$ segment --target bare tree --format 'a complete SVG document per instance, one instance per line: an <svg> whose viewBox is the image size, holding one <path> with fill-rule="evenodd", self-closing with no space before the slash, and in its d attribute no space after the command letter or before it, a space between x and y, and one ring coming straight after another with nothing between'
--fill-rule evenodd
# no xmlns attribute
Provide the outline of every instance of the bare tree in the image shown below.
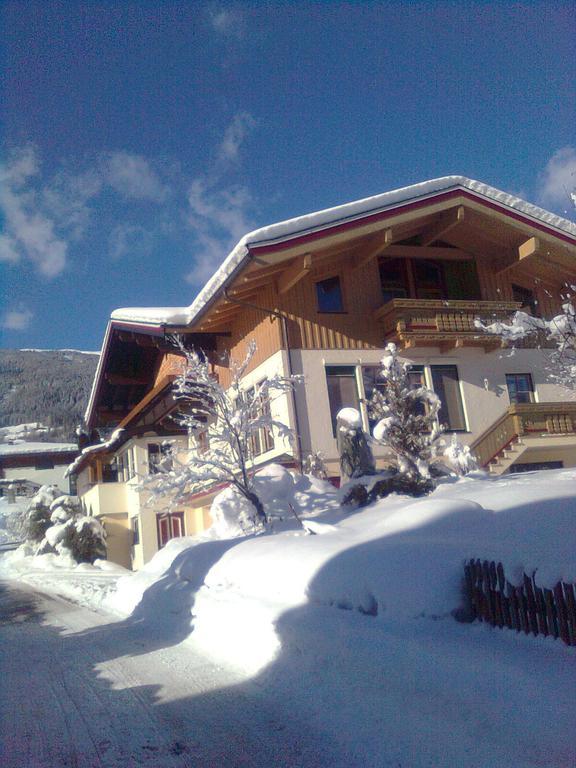
<svg viewBox="0 0 576 768"><path fill-rule="evenodd" d="M277 374L266 378L255 386L245 387L243 379L256 350L256 342L250 342L244 361L230 360L231 381L226 389L211 372L209 362L202 353L187 349L179 337L173 340L185 357L184 369L175 382L175 392L180 403L180 413L175 418L198 443L181 454L172 450L169 457L159 463L156 473L150 476L144 484L154 496L168 497L171 504L182 503L192 494L226 483L233 486L255 509L254 522L266 524L267 516L262 503L254 489L253 476L254 459L259 447L271 443L274 431L279 438L293 439L292 430L282 422L272 418L270 404L276 398L290 391L299 378L295 376L287 377Z"/></svg>

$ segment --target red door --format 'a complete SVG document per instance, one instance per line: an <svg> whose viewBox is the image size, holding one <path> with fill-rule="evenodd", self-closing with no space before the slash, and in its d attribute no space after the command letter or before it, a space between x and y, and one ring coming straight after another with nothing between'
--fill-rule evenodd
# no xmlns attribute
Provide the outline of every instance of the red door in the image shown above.
<svg viewBox="0 0 576 768"><path fill-rule="evenodd" d="M184 534L184 512L176 512L174 513L167 513L157 516L158 547L162 548L170 539L183 536Z"/></svg>

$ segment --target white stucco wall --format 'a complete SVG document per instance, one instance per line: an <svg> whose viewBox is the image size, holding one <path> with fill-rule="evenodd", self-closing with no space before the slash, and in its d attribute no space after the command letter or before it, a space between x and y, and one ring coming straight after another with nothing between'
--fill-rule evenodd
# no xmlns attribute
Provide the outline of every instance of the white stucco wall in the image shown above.
<svg viewBox="0 0 576 768"><path fill-rule="evenodd" d="M477 348L465 348L442 354L433 348L419 348L402 355L402 359L418 365L455 365L458 369L462 399L468 430L458 435L463 443L470 443L489 427L510 405L505 375L512 373L531 373L537 402L561 402L571 398L568 391L547 381L545 367L546 353L536 350L503 350L486 353ZM294 372L304 375L305 385L296 388L296 398L299 416L301 438L304 455L311 450L321 451L327 461L337 461L336 441L332 434L332 429L325 367L335 365L357 366L378 364L385 350L293 350L292 355Z"/></svg>
<svg viewBox="0 0 576 768"><path fill-rule="evenodd" d="M279 350L242 379L242 386L247 389L261 382L266 378L270 378L275 375L288 376L289 370L287 352L283 350ZM294 429L295 425L294 410L292 404L292 396L288 393L283 393L273 399L270 404L270 410L272 418ZM274 429L274 445L273 449L256 457L255 466L266 463L278 457L288 455L294 455L294 448L288 439L279 437L278 433ZM296 384L295 389L302 388L303 384Z"/></svg>

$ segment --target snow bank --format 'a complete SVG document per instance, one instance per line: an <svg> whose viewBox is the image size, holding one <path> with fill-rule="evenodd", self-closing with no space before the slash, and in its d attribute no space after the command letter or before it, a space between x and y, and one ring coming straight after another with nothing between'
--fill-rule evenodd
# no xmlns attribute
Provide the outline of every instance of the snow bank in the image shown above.
<svg viewBox="0 0 576 768"><path fill-rule="evenodd" d="M305 526L304 530L292 514L276 524L275 533L221 539L213 529L200 536L172 540L139 573L123 575L107 593L105 606L125 616L137 608L155 613L157 601L145 598L153 586L165 595L190 593L192 639L210 652L223 654L230 663L264 665L279 651L281 642L274 627L286 612L305 605L344 610L389 623L442 618L452 621L451 613L461 605L463 564L469 557L502 561L509 580L519 580L522 573L536 573L537 584L551 588L558 580L576 581L576 469L511 475L496 479L478 474L441 484L430 496L417 499L393 495L354 513L339 507L338 492L327 483L310 477L287 477L284 470L272 467L263 483L267 489L266 502L281 510L289 497ZM43 560L52 571L65 566L50 559ZM20 555L13 553L13 564Z"/></svg>
<svg viewBox="0 0 576 768"><path fill-rule="evenodd" d="M496 480L480 474L441 484L431 496L419 499L393 496L351 514L337 508L337 492L322 481L298 477L293 486L297 509L306 524L310 516L314 518L304 531L293 518L284 522L278 533L211 542L207 536L172 541L140 572L120 580L113 601L114 610L128 614L152 584L160 578L194 584L194 640L206 648L247 665L249 649L257 643L259 664L265 664L280 648L273 627L284 611L306 604L333 607L392 622L449 616L460 604L464 561L472 557L502 561L509 580L519 580L522 573L535 573L538 585L551 587L559 580L576 581L576 469L507 476Z"/></svg>

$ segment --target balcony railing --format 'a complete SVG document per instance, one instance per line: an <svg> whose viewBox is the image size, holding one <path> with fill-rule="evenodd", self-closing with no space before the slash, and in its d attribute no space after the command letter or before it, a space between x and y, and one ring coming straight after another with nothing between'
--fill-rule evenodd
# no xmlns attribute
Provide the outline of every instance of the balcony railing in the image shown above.
<svg viewBox="0 0 576 768"><path fill-rule="evenodd" d="M527 437L541 437L576 434L576 401L566 403L534 403L512 404L508 409L493 425L471 444L471 450L476 456L481 466L485 466L512 442L518 438Z"/></svg>
<svg viewBox="0 0 576 768"><path fill-rule="evenodd" d="M481 332L475 326L475 320L480 319L486 322L507 321L522 305L518 302L458 300L434 300L397 298L389 301L375 312L375 319L383 324L384 338L388 341L396 341L405 346L419 346L448 344L458 346L467 344L488 347L500 346L500 338Z"/></svg>

